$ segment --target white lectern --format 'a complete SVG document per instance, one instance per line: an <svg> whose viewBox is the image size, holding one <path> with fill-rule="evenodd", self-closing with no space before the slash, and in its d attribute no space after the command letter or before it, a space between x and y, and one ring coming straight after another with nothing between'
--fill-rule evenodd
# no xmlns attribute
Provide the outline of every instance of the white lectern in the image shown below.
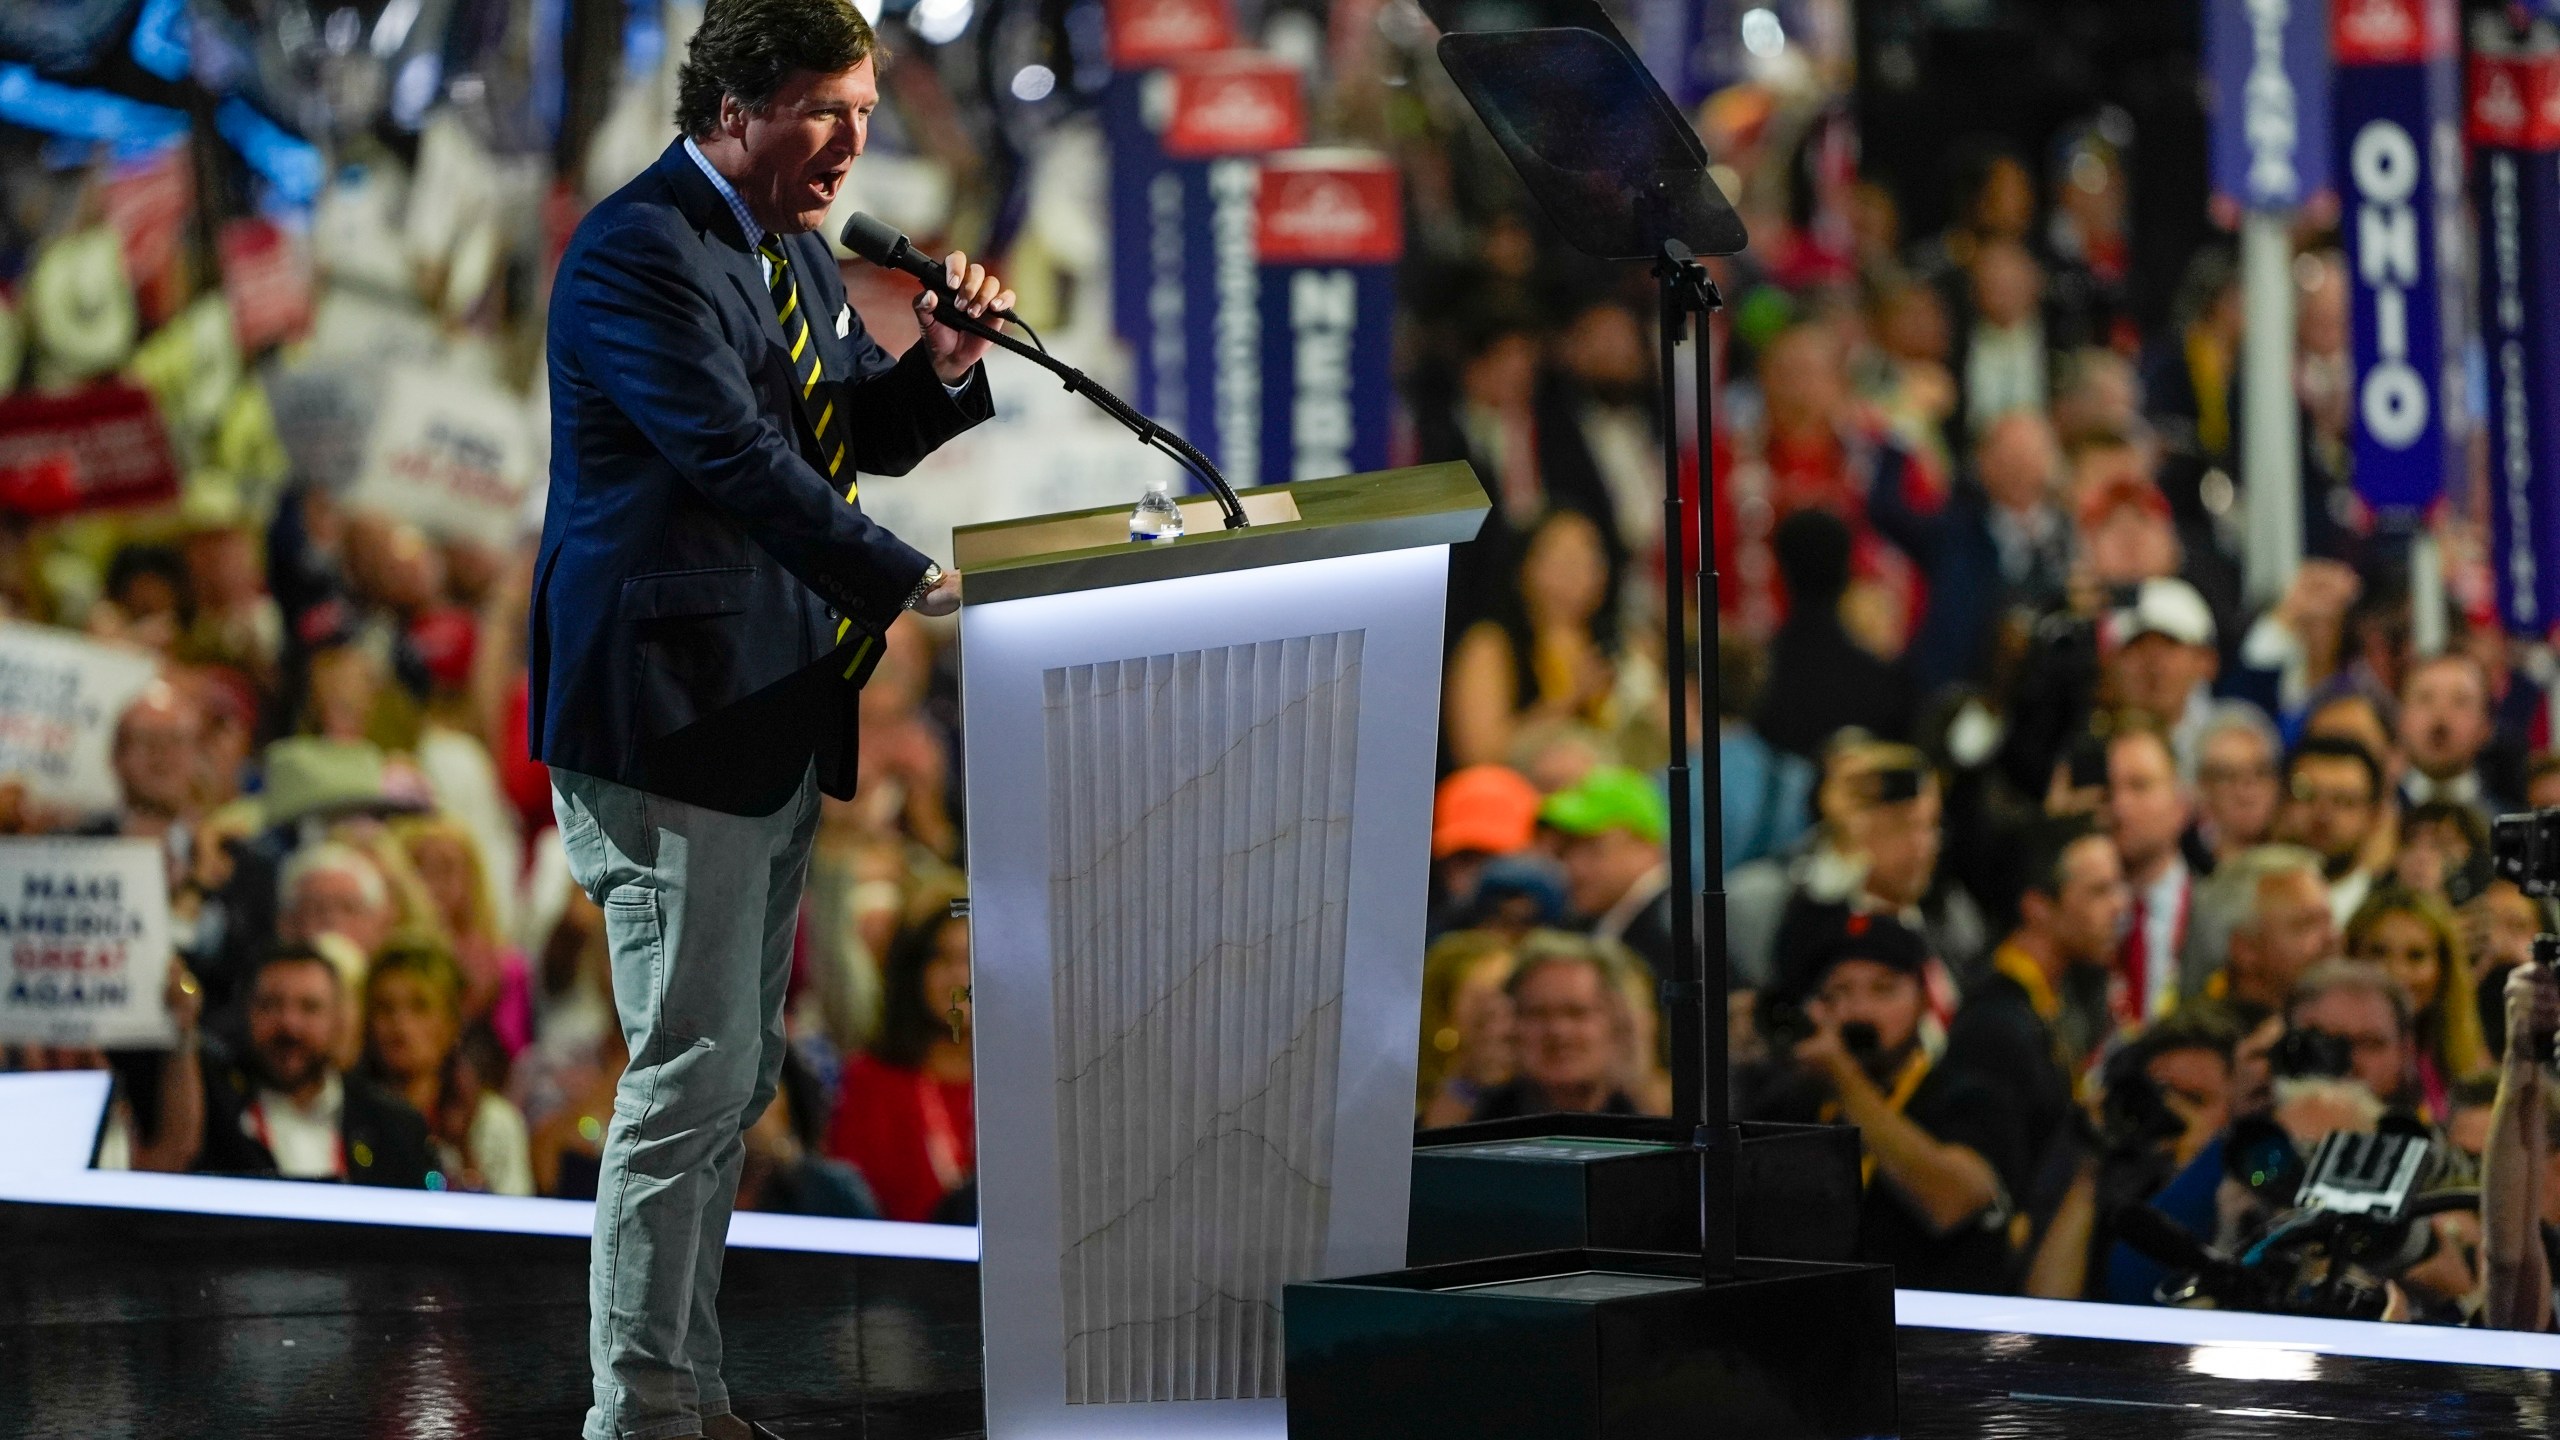
<svg viewBox="0 0 2560 1440"><path fill-rule="evenodd" d="M1281 1291L1291 1281L1401 1267L1405 1250L1428 843L1441 676L1447 546L1474 536L1488 503L1471 469L1450 464L1245 491L1250 528L1222 531L1210 501L1186 502L1184 539L1133 545L1120 508L969 527L955 532L954 555L966 577L962 645L987 1407L990 1438L1278 1433L1283 1422Z"/></svg>

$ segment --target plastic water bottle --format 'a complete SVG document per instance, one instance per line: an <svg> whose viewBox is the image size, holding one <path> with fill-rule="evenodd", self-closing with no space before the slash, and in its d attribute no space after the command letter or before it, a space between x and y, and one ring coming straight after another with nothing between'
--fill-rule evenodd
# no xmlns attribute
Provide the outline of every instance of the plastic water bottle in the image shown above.
<svg viewBox="0 0 2560 1440"><path fill-rule="evenodd" d="M1131 514L1129 528L1131 542L1160 543L1178 539L1184 534L1184 521L1179 508L1169 493L1169 482L1159 479L1152 483Z"/></svg>

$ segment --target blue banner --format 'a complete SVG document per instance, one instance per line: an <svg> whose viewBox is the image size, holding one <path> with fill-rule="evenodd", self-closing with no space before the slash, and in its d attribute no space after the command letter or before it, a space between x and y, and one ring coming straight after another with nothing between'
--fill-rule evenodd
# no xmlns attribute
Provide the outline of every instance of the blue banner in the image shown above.
<svg viewBox="0 0 2560 1440"><path fill-rule="evenodd" d="M1168 166L1155 129L1145 123L1140 95L1146 74L1122 72L1109 80L1100 109L1107 154L1107 197L1109 209L1109 278L1114 332L1134 349L1130 400L1144 413L1156 414L1151 388L1148 312L1149 297L1158 269L1155 252L1159 195L1154 181ZM1179 247L1182 211L1177 180L1161 196L1170 232L1165 238L1169 245ZM1179 302L1178 279L1172 297Z"/></svg>
<svg viewBox="0 0 2560 1440"><path fill-rule="evenodd" d="M2480 312L2488 376L2490 561L2502 618L2514 633L2546 636L2560 618L2560 469L2560 328L2548 323L2550 305L2560 302L2560 127L2550 103L2560 92L2560 51L2526 57L2475 55L2471 62L2467 108L2474 151L2475 209L2479 224Z"/></svg>
<svg viewBox="0 0 2560 1440"><path fill-rule="evenodd" d="M1104 130L1110 153L1113 319L1133 355L1133 403L1191 441L1240 488L1262 482L1263 362L1261 283L1256 242L1262 154L1299 144L1305 126L1300 77L1294 68L1263 54L1239 52L1169 61L1166 68L1115 77L1105 101Z"/></svg>
<svg viewBox="0 0 2560 1440"><path fill-rule="evenodd" d="M1401 175L1383 155L1313 149L1270 157L1262 168L1257 243L1260 265L1263 409L1260 469L1266 482L1312 479L1381 469L1387 464L1395 401L1392 371L1397 263L1403 252Z"/></svg>
<svg viewBox="0 0 2560 1440"><path fill-rule="evenodd" d="M2338 65L2334 87L2340 194L2350 282L2355 382L2352 448L2357 493L2387 526L2407 527L2435 502L2458 465L2464 392L2462 291L2455 240L2462 220L2458 76L2452 59L2452 0L2360 0L2339 7L2334 35Z"/></svg>
<svg viewBox="0 0 2560 1440"><path fill-rule="evenodd" d="M1264 410L1262 479L1265 483L1322 478L1378 470L1387 466L1394 404L1392 341L1395 294L1394 266L1289 265L1264 266L1262 296Z"/></svg>
<svg viewBox="0 0 2560 1440"><path fill-rule="evenodd" d="M2295 210L2329 185L2330 61L2326 0L2206 0L2203 65L2209 81L2212 186L2216 196L2252 210Z"/></svg>

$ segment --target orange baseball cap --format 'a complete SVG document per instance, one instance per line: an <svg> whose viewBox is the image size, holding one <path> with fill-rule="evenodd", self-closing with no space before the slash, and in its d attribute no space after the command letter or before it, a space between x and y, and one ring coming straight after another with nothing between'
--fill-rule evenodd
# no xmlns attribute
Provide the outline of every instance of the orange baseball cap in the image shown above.
<svg viewBox="0 0 2560 1440"><path fill-rule="evenodd" d="M1434 801L1431 855L1435 860L1463 852L1509 854L1525 848L1532 841L1541 795L1525 777L1503 765L1481 764L1460 769L1439 782Z"/></svg>

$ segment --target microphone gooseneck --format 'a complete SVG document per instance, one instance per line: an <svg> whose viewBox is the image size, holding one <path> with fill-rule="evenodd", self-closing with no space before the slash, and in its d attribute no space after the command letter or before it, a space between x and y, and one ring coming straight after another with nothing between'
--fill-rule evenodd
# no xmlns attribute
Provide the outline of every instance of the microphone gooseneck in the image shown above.
<svg viewBox="0 0 2560 1440"><path fill-rule="evenodd" d="M847 219L839 235L844 247L871 264L915 277L939 298L932 317L935 322L988 340L1053 372L1070 392L1082 395L1153 448L1165 453L1201 479L1218 503L1226 529L1243 528L1249 524L1240 500L1217 466L1181 436L1165 428L1075 368L1049 355L1037 342L1027 345L986 322L993 320L1022 323L1008 312L991 312L985 317L968 315L957 306L944 266L917 251L905 235L865 212L856 212Z"/></svg>

